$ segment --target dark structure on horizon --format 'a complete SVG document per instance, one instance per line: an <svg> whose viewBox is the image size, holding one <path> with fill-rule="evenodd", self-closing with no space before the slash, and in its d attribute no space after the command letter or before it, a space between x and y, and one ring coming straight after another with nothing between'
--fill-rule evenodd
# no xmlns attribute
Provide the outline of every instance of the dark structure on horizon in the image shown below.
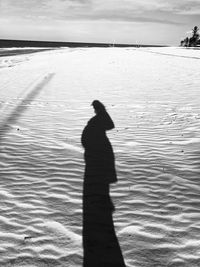
<svg viewBox="0 0 200 267"><path fill-rule="evenodd" d="M162 45L152 45L132 44L124 44L100 43L95 43L75 42L63 42L47 41L43 41L23 40L14 40L4 39L0 39L0 48L8 48L15 47L19 48L28 47L47 47L51 48L62 47L70 47L74 48L83 47L165 47Z"/></svg>

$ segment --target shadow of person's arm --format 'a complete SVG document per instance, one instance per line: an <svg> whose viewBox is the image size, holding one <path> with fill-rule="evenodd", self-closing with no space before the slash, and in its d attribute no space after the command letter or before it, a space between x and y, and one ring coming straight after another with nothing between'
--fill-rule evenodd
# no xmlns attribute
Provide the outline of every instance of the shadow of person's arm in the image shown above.
<svg viewBox="0 0 200 267"><path fill-rule="evenodd" d="M114 124L103 103L98 100L94 100L92 103L93 106L95 111L96 115L94 118L94 121L100 126L103 131L104 129L104 131L113 129L115 127ZM97 127L98 129L98 126Z"/></svg>
<svg viewBox="0 0 200 267"><path fill-rule="evenodd" d="M110 130L114 128L115 128L114 122L113 121L107 111L104 111L101 115L103 119L104 127L105 130Z"/></svg>

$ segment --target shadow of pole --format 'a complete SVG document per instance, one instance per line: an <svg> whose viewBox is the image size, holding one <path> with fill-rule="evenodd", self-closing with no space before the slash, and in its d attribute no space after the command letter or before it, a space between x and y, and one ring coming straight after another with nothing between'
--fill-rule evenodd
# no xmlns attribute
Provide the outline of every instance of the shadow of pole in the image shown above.
<svg viewBox="0 0 200 267"><path fill-rule="evenodd" d="M113 129L114 125L111 119L102 103L98 101L98 105L100 105L100 111L94 104L95 111L97 115L92 118L84 129L82 135L82 144L85 149L85 170L83 192L83 240L84 258L83 267L125 267L123 256L119 244L115 231L112 215L114 207L109 194L109 189L110 183L113 183L117 181L115 167L113 150L110 142L106 135L105 131Z"/></svg>
<svg viewBox="0 0 200 267"><path fill-rule="evenodd" d="M18 119L28 107L28 104L36 98L36 97L46 84L49 83L55 74L54 73L50 73L42 79L42 81L36 85L33 89L18 105L4 121L0 127L0 141L2 138L10 128L9 125L10 125L16 122Z"/></svg>

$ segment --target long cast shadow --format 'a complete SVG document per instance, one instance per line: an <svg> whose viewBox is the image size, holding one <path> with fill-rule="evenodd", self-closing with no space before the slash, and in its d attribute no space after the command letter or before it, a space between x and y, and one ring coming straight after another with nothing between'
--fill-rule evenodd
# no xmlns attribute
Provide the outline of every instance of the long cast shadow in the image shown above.
<svg viewBox="0 0 200 267"><path fill-rule="evenodd" d="M28 107L28 103L29 105L36 97L46 84L51 80L54 75L54 73L50 73L41 80L30 92L17 106L5 120L0 127L0 142L2 138L10 128L9 124L10 125L16 122L18 119Z"/></svg>
<svg viewBox="0 0 200 267"><path fill-rule="evenodd" d="M114 210L114 206L109 195L109 184L117 181L114 160L114 153L110 142L106 135L106 130L110 130L114 128L114 125L111 119L102 103L98 101L94 101L93 104L96 114L88 123L84 129L82 135L82 144L85 149L85 170L83 192L83 240L84 258L83 267L125 267L123 256L115 232L112 214Z"/></svg>

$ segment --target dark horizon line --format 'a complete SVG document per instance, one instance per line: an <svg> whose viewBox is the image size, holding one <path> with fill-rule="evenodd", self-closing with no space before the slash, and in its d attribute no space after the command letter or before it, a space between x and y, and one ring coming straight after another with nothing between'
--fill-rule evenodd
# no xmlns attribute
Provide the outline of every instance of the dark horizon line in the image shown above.
<svg viewBox="0 0 200 267"><path fill-rule="evenodd" d="M113 43L105 43L81 42L72 42L52 41L43 41L29 40L25 40L5 39L0 39L0 48L17 47L113 47L111 46L116 47L168 47L168 45L153 45L135 44L131 44Z"/></svg>

